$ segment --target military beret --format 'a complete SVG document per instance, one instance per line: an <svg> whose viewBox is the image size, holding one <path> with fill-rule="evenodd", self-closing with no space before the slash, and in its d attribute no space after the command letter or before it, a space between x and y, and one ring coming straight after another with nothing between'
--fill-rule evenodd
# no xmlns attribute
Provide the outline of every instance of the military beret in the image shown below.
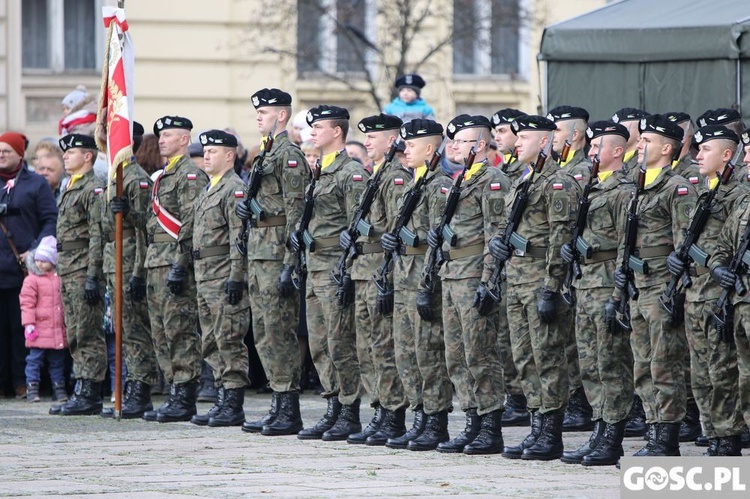
<svg viewBox="0 0 750 499"><path fill-rule="evenodd" d="M750 146L750 128L745 128L740 138L744 146Z"/></svg>
<svg viewBox="0 0 750 499"><path fill-rule="evenodd" d="M96 150L97 148L96 142L93 136L81 134L68 134L61 138L59 141L60 148L64 151L71 149L77 148L92 149Z"/></svg>
<svg viewBox="0 0 750 499"><path fill-rule="evenodd" d="M663 114L668 120L678 124L691 120L690 115L683 112L676 111L672 112L668 112Z"/></svg>
<svg viewBox="0 0 750 499"><path fill-rule="evenodd" d="M404 153L406 149L406 146L403 140L398 140L396 143L396 151L399 152Z"/></svg>
<svg viewBox="0 0 750 499"><path fill-rule="evenodd" d="M427 84L424 80L420 75L416 74L406 74L396 78L395 82L395 86L399 88L404 86L418 89L422 89Z"/></svg>
<svg viewBox="0 0 750 499"><path fill-rule="evenodd" d="M589 113L583 108L571 106L558 106L549 111L546 117L551 121L556 122L568 120L581 119L588 121L589 117Z"/></svg>
<svg viewBox="0 0 750 499"><path fill-rule="evenodd" d="M135 121L133 121L133 133L132 131L133 136L143 136L145 132L144 127L139 122Z"/></svg>
<svg viewBox="0 0 750 499"><path fill-rule="evenodd" d="M700 115L697 121L698 127L701 128L710 124L719 125L723 125L741 120L741 116L738 110L726 108L719 108L717 109L709 110Z"/></svg>
<svg viewBox="0 0 750 499"><path fill-rule="evenodd" d="M178 116L164 116L156 121L153 127L154 134L158 136L161 131L167 129L181 129L192 130L193 126L192 122L186 118Z"/></svg>
<svg viewBox="0 0 750 499"><path fill-rule="evenodd" d="M348 120L350 116L347 110L341 107L329 105L320 105L309 110L306 116L307 125L312 125L314 122L322 120L339 119L344 119Z"/></svg>
<svg viewBox="0 0 750 499"><path fill-rule="evenodd" d="M238 142L236 136L222 130L214 129L200 134L199 139L200 143L204 146L211 145L226 147L231 147L233 148L238 146Z"/></svg>
<svg viewBox="0 0 750 499"><path fill-rule="evenodd" d="M188 147L188 154L191 158L196 157L202 157L203 155L203 146L202 144L197 142L192 142Z"/></svg>
<svg viewBox="0 0 750 499"><path fill-rule="evenodd" d="M740 138L733 131L722 125L707 125L697 130L693 135L693 147L696 148L702 144L711 140L721 139L733 141L736 145L740 143Z"/></svg>
<svg viewBox="0 0 750 499"><path fill-rule="evenodd" d="M634 108L623 108L614 113L612 117L612 121L616 123L620 123L626 121L631 121L640 120L645 117L650 116L648 112Z"/></svg>
<svg viewBox="0 0 750 499"><path fill-rule="evenodd" d="M251 100L253 105L256 109L261 107L272 106L290 106L292 103L292 99L291 95L277 88L263 88L252 95Z"/></svg>
<svg viewBox="0 0 750 499"><path fill-rule="evenodd" d="M655 133L680 142L684 139L684 131L680 126L666 118L664 115L655 114L642 118L639 124L639 131L642 133Z"/></svg>
<svg viewBox="0 0 750 499"><path fill-rule="evenodd" d="M515 119L512 124L512 132L517 135L521 131L527 130L538 131L555 131L557 128L554 122L542 116L534 115L523 115Z"/></svg>
<svg viewBox="0 0 750 499"><path fill-rule="evenodd" d="M482 127L492 130L492 127L489 120L485 116L477 115L472 116L465 114L461 114L452 119L447 126L447 137L452 140L456 133L464 129Z"/></svg>
<svg viewBox="0 0 750 499"><path fill-rule="evenodd" d="M491 119L492 125L496 127L502 124L510 124L516 119L520 116L526 114L517 109L511 108L506 108L496 111L498 112L494 113Z"/></svg>
<svg viewBox="0 0 750 499"><path fill-rule="evenodd" d="M364 133L376 131L399 130L403 122L399 117L382 113L381 114L364 118L359 123L357 128Z"/></svg>
<svg viewBox="0 0 750 499"><path fill-rule="evenodd" d="M590 123L586 131L587 140L591 141L596 138L606 135L619 135L629 141L630 135L627 129L624 125L610 121L598 121L596 122Z"/></svg>
<svg viewBox="0 0 750 499"><path fill-rule="evenodd" d="M408 140L422 137L438 135L442 137L443 129L442 125L432 120L424 119L413 119L402 126L400 130L400 135L404 140Z"/></svg>

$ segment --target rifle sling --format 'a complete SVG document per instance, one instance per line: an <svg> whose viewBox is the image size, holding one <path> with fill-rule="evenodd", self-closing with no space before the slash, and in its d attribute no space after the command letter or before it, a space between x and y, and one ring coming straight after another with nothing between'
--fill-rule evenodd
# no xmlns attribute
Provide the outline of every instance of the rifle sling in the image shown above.
<svg viewBox="0 0 750 499"><path fill-rule="evenodd" d="M484 244L479 244L461 248L450 250L443 250L442 254L445 261L450 261L469 257L473 256L482 255L484 250Z"/></svg>

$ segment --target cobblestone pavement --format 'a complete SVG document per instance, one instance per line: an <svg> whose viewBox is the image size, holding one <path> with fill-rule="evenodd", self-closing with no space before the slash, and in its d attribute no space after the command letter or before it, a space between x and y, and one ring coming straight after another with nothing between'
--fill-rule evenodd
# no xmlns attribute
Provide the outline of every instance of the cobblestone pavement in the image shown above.
<svg viewBox="0 0 750 499"><path fill-rule="evenodd" d="M185 423L151 423L141 420L115 421L97 417L67 417L46 415L50 402L35 403L1 399L0 409L0 496L40 496L44 495L146 497L346 497L401 496L572 497L619 497L619 471L614 467L587 468L560 462L528 462L493 456L446 455L435 452L414 452L318 441L301 441L294 437L268 437L246 434L238 428L207 428ZM325 411L324 400L307 392L301 398L303 419L311 426ZM271 396L247 393L245 408L248 419L257 419L267 412ZM505 428L505 443L517 443L527 434L528 428ZM579 447L589 435L582 433L565 433L564 437L567 449ZM463 414L454 412L450 418L450 433L455 436L463 427ZM643 444L640 439L626 439L626 453L632 453ZM699 455L704 451L690 444L682 444L683 455ZM372 417L371 410L363 405L362 420ZM199 412L205 412L212 404L199 404ZM158 404L163 397L154 397Z"/></svg>

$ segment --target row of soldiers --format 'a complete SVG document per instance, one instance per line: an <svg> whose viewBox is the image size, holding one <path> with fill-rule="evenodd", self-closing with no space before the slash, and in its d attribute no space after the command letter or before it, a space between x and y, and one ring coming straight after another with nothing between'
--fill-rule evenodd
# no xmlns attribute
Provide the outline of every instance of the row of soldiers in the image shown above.
<svg viewBox="0 0 750 499"><path fill-rule="evenodd" d="M737 176L721 176L747 133L731 131L725 110L705 113L695 134L680 127L681 113L653 115L625 108L608 121L588 124L588 112L564 105L542 118L506 108L491 117L458 115L445 128L431 120L402 121L381 113L358 122L374 167L372 173L347 156L348 110L321 104L306 115L320 159L311 166L285 132L291 116L291 95L278 89L262 89L251 96L263 142L246 186L232 170L237 138L217 129L201 134L205 173L186 156L192 122L180 116L164 116L153 125L167 166L153 183L133 161L123 167L124 196L114 196L89 173L95 145L90 137L74 135L61 139L72 184L61 200L58 236L69 340L78 382L74 399L57 409L62 414L92 414L103 410L98 391L105 370L104 340L99 338L101 261L110 289L114 289L114 212L124 217L124 346L128 376L122 417L213 426L242 425L243 431L400 448L471 454L502 453L505 457L611 466L618 461L635 390L645 409L649 441L638 455L679 455L679 429L686 412L686 358L689 344L692 386L712 455L738 455L748 397L747 379L737 381L749 351L741 313L736 313L734 334L718 333L707 312L716 296L744 279L731 262L750 210ZM328 403L325 416L304 430L299 407L299 356L295 337L298 288L304 289L310 349ZM258 421L246 421L243 408L248 362L243 340L251 315L256 347L273 391L270 412ZM584 406L590 400L593 435L581 449L564 453L562 438L567 406ZM699 247L713 257L695 264L695 255L682 250L695 207L714 191ZM209 413L198 415L195 404L201 357L211 366L220 394ZM530 434L516 446L503 445L504 410L530 422ZM673 279L681 280L672 299L687 288L683 312L667 313L659 298ZM166 402L155 411L149 397L159 365L172 389ZM466 418L466 428L451 440L446 427L454 393ZM493 132L499 150L507 156L501 168L490 167L487 156ZM365 391L376 413L363 428L360 407ZM437 167L442 156L465 166L453 176ZM394 158L398 141L405 144L404 164ZM407 407L415 415L411 429L405 428ZM699 148L696 167L689 154L692 145ZM580 279L566 278L571 269L580 268ZM743 302L738 292L728 302Z"/></svg>

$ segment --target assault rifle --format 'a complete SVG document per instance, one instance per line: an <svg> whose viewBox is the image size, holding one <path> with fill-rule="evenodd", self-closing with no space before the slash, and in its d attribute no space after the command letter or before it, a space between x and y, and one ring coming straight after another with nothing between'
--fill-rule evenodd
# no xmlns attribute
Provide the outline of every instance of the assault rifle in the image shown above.
<svg viewBox="0 0 750 499"><path fill-rule="evenodd" d="M316 184L320 177L321 169L321 159L323 155L322 149L315 166L310 168L310 182L306 189L304 197L304 210L297 229L296 230L296 237L300 244L297 254L297 265L295 271L296 277L293 281L294 286L298 289L303 289L307 273L306 248L312 252L315 251L315 242L308 230L313 213L314 205L314 192Z"/></svg>
<svg viewBox="0 0 750 499"><path fill-rule="evenodd" d="M573 253L573 260L569 263L564 285L565 291L562 296L568 305L575 306L575 295L572 290L572 284L574 279L579 279L583 276L580 264L582 255L585 258L592 258L592 249L582 237L585 229L590 205L589 195L594 182L598 176L600 165L600 153L603 143L603 137L599 145L599 151L593 159L591 175L579 201L577 219L573 231L573 235L570 243Z"/></svg>

